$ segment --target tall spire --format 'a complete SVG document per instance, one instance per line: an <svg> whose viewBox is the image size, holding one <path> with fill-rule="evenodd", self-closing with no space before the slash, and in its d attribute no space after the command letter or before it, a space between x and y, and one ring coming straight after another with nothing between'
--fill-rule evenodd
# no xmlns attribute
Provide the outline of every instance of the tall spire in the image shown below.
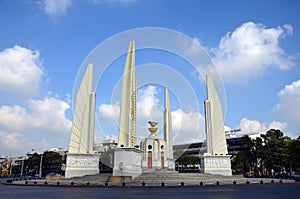
<svg viewBox="0 0 300 199"><path fill-rule="evenodd" d="M205 119L206 129L207 149L207 153L211 155L224 155L228 154L224 126L223 114L222 113L222 108L219 97L217 93L213 82L210 76L208 75L207 74L206 78L207 98L204 103L205 105Z"/></svg>
<svg viewBox="0 0 300 199"><path fill-rule="evenodd" d="M164 115L164 137L167 147L167 158L172 159L173 159L173 154L172 131L172 122L170 108L170 104L169 93L167 88L165 88L164 95L164 104L165 108Z"/></svg>
<svg viewBox="0 0 300 199"><path fill-rule="evenodd" d="M119 136L118 147L134 147L136 144L136 97L137 93L136 92L136 88L137 82L135 74L135 45L134 41L130 41L123 73L122 80L122 91L121 102L120 117L119 132Z"/></svg>

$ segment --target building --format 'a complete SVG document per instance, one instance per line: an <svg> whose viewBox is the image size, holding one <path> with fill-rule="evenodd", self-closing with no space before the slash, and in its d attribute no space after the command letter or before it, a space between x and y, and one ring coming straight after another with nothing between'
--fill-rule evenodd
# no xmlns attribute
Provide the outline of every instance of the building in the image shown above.
<svg viewBox="0 0 300 199"><path fill-rule="evenodd" d="M176 167L175 167L177 171L182 172L200 172L201 166L198 162L194 161L206 152L206 143L204 142L195 142L197 143L186 144L174 145L173 149L174 151L174 158L176 159L175 163ZM239 137L229 138L226 139L228 154L232 157L238 153L238 152L243 150L246 149L242 142L242 136ZM191 164L189 164L188 161L191 161ZM196 159L188 158L192 157ZM184 164L184 163L188 163L188 164Z"/></svg>
<svg viewBox="0 0 300 199"><path fill-rule="evenodd" d="M99 169L100 173L112 173L113 165L114 160L113 151L117 146L118 144L117 140L112 137L109 138L111 139L105 139L101 145L102 146L96 146L95 149L99 155Z"/></svg>
<svg viewBox="0 0 300 199"><path fill-rule="evenodd" d="M2 166L6 159L7 160L9 161L9 166L7 174L9 176L19 176L23 175L22 170L23 165L24 167L24 160L25 160L29 157L25 156L19 156L13 157L1 156L0 159L1 170L3 170ZM2 177L4 177L3 175Z"/></svg>

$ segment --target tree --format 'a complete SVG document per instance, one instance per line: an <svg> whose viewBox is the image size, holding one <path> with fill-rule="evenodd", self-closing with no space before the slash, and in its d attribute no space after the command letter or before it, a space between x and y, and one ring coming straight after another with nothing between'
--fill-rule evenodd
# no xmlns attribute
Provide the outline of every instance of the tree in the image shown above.
<svg viewBox="0 0 300 199"><path fill-rule="evenodd" d="M287 152L288 144L289 139L287 137L283 137L283 133L279 130L271 129L266 132L266 135L261 135L264 139L265 147L264 145L265 153L265 158L264 156L265 165L268 171L275 170L275 172L279 173L280 172L285 168L289 167L288 160L288 156Z"/></svg>
<svg viewBox="0 0 300 199"><path fill-rule="evenodd" d="M34 176L35 175L38 173L41 156L40 154L35 153L31 155L28 159L24 161L24 169L23 174L28 175Z"/></svg>
<svg viewBox="0 0 300 199"><path fill-rule="evenodd" d="M254 141L254 152L255 156L254 154L256 160L256 164L259 175L265 174L264 171L264 167L266 154L265 152L264 145L263 141L261 137L257 137Z"/></svg>
<svg viewBox="0 0 300 199"><path fill-rule="evenodd" d="M34 176L40 172L40 165L42 159L42 175L42 176L46 176L49 173L56 173L60 174L62 171L61 172L61 167L63 162L63 158L59 153L55 152L44 152L43 156L41 159L41 154L39 154L35 153L26 160L25 159L24 166L25 172L22 173L29 175Z"/></svg>
<svg viewBox="0 0 300 199"><path fill-rule="evenodd" d="M46 152L43 154L42 167L42 176L46 176L49 172L50 173L62 174L62 170L61 169L63 162L63 156L56 152L54 152L48 151L50 152Z"/></svg>
<svg viewBox="0 0 300 199"><path fill-rule="evenodd" d="M296 171L294 172L300 173L300 135L298 138L289 142L287 152L288 150L288 158L290 166L291 171Z"/></svg>
<svg viewBox="0 0 300 199"><path fill-rule="evenodd" d="M233 159L233 165L236 166L236 169L241 168L244 172L254 169L256 175L266 174L264 170L266 169L268 171L267 173L271 174L271 170L273 170L278 174L285 174L294 171L300 174L300 136L296 139L292 140L290 137L284 136L284 134L281 130L275 129L271 129L266 132L266 134L256 138L255 140L251 140L248 136L242 138L242 148Z"/></svg>
<svg viewBox="0 0 300 199"><path fill-rule="evenodd" d="M238 152L233 160L235 161L234 164L236 164L238 170L239 167L240 168L245 172L247 171L251 171L251 169L254 165L255 155L255 147L254 149L255 144L252 139L248 137L250 136L244 136L242 139L241 144L242 142L242 147L241 145L242 150Z"/></svg>

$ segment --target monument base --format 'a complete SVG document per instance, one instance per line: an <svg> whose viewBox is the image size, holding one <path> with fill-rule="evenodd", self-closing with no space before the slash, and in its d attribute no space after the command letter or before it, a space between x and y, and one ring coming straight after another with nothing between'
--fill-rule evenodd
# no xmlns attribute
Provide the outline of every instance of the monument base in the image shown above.
<svg viewBox="0 0 300 199"><path fill-rule="evenodd" d="M203 154L205 155L201 157L201 172L204 173L213 174L217 174L227 176L232 176L231 164L230 155L207 155Z"/></svg>
<svg viewBox="0 0 300 199"><path fill-rule="evenodd" d="M131 176L132 178L133 179L138 176L142 174L141 159L142 161L142 150L134 148L117 148L115 149L114 150L114 159L113 176Z"/></svg>
<svg viewBox="0 0 300 199"><path fill-rule="evenodd" d="M168 162L167 169L168 170L175 170L175 161L176 160L172 159L167 158L167 164Z"/></svg>
<svg viewBox="0 0 300 199"><path fill-rule="evenodd" d="M87 175L92 175L99 174L99 155L97 154L75 154L69 153L67 154L66 165L65 178L77 177L81 177Z"/></svg>

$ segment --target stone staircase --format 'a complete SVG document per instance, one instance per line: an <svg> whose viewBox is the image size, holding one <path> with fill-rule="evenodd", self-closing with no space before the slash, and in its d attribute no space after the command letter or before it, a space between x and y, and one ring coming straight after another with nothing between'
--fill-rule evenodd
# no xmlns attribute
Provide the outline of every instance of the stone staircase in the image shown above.
<svg viewBox="0 0 300 199"><path fill-rule="evenodd" d="M126 184L136 186L140 186L143 182L147 185L160 186L162 182L168 185L172 185L176 186L181 184L182 181L187 185L194 185L198 184L202 181L208 183L206 182L214 183L218 181L224 181L233 182L234 180L243 179L242 177L234 176L228 176L216 175L200 173L178 173L177 171L159 170L161 171L143 172L142 174ZM112 175L111 173L106 173L108 174L103 174L91 175L80 177L75 177L67 179L64 179L61 181L79 183L86 183L86 182L103 184L108 181L108 177ZM119 183L114 183L117 184Z"/></svg>
<svg viewBox="0 0 300 199"><path fill-rule="evenodd" d="M210 174L196 173L179 173L175 171L155 171L148 173L144 173L133 180L132 183L139 183L143 182L148 183L155 183L155 184L164 182L165 183L179 183L183 182L188 183L192 183L210 180L215 181L223 179L229 179L233 178L230 176L214 175Z"/></svg>

